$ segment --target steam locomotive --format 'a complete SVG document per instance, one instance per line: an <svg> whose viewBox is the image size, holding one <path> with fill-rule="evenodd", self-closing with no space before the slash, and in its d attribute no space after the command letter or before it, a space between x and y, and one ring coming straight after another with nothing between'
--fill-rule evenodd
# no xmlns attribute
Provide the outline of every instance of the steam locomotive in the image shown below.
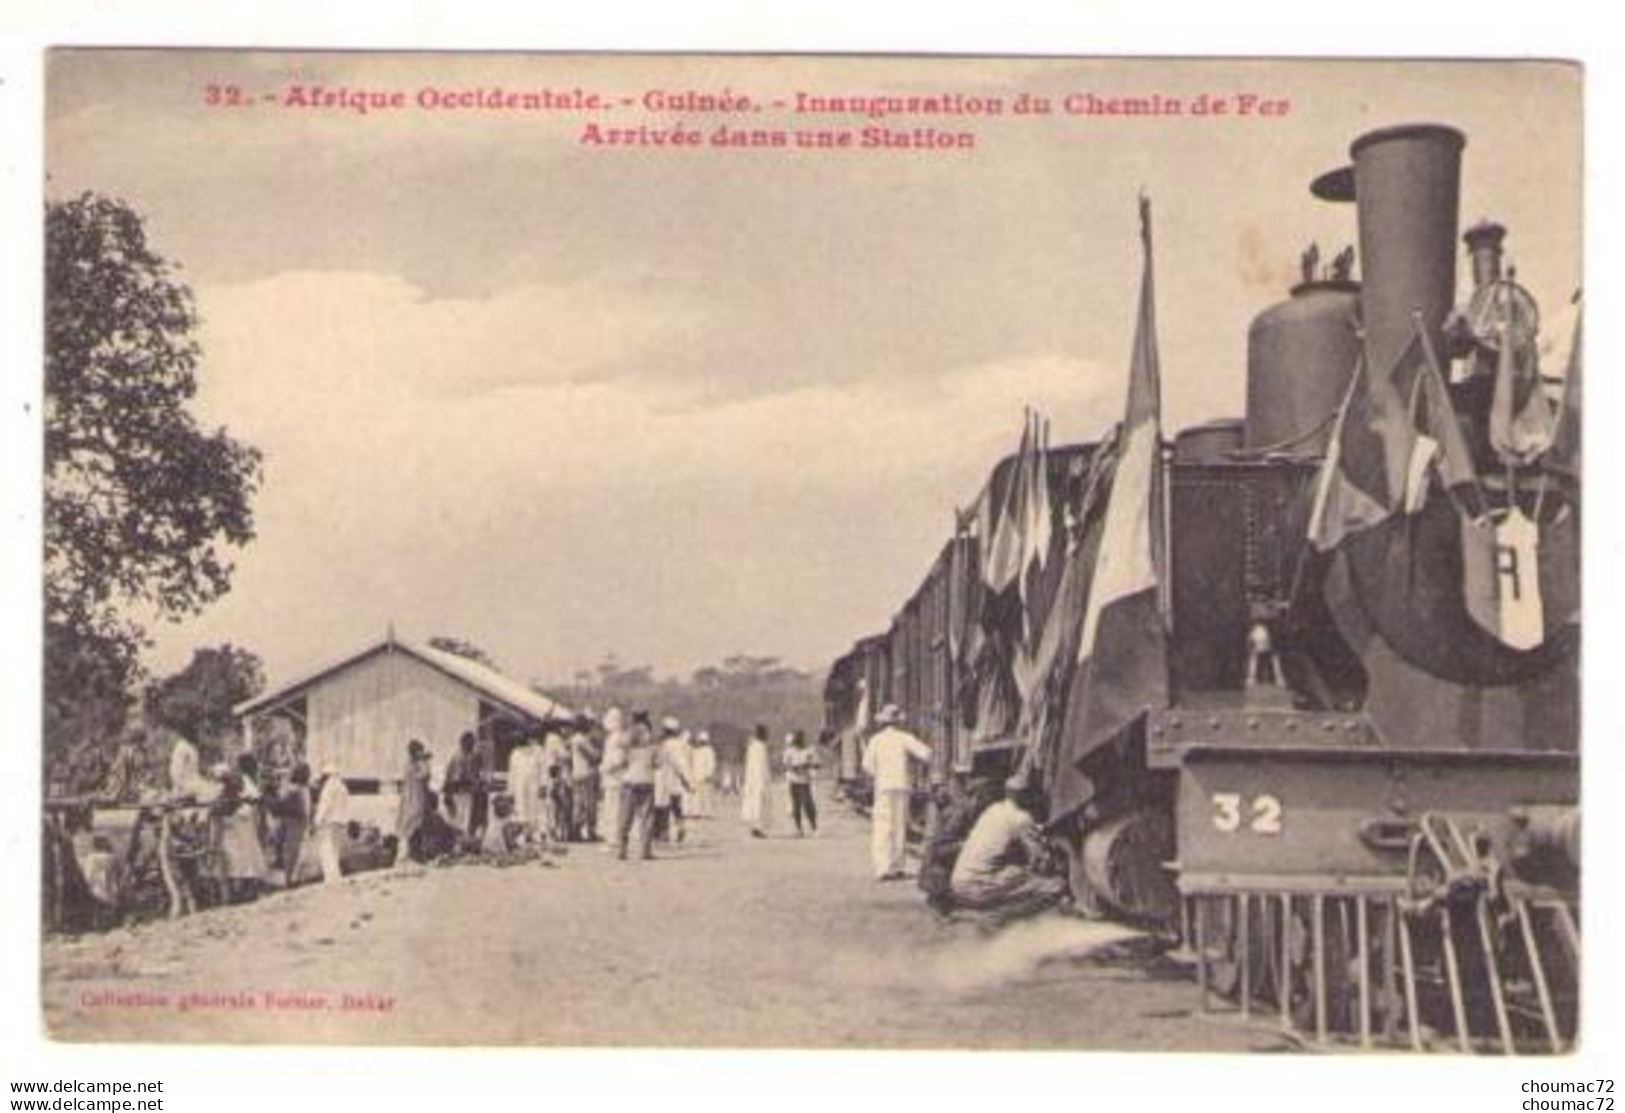
<svg viewBox="0 0 1625 1113"><path fill-rule="evenodd" d="M1458 307L1456 251L1464 134L1445 125L1415 124L1374 130L1351 144L1351 162L1314 180L1312 194L1356 209L1360 279L1347 252L1326 272L1306 254L1304 281L1250 324L1246 416L1187 429L1162 446L1166 692L1105 741L1069 737L1081 679L1064 667L1012 698L987 635L986 541L966 515L887 631L861 640L829 670L825 725L841 745L841 775L856 779L869 720L883 704L897 704L934 750L933 781L1029 770L1048 794L1050 829L1070 848L1072 887L1079 905L1166 931L1192 960L1205 1004L1274 1016L1305 1039L1398 1047L1562 1051L1576 1038L1579 982L1578 583L1578 335L1561 384L1538 369L1539 306L1503 264L1504 228L1483 222L1464 233L1474 288ZM1091 498L1114 448L1111 441L1003 459L977 501L998 507L1031 475L1044 487L1057 563L1098 559ZM1377 461L1386 502L1347 478L1361 462ZM1347 528L1326 531L1327 514L1343 514Z"/></svg>

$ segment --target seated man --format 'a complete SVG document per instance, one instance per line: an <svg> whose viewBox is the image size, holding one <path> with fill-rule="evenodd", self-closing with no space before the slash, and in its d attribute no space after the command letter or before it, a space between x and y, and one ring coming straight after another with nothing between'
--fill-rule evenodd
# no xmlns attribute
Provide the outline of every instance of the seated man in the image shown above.
<svg viewBox="0 0 1625 1113"><path fill-rule="evenodd" d="M943 913L951 911L954 903L951 891L952 874L964 844L980 816L1001 794L997 783L979 779L968 783L956 782L951 789L939 788L937 801L938 819L934 830L923 851L918 883L932 908Z"/></svg>
<svg viewBox="0 0 1625 1113"><path fill-rule="evenodd" d="M997 913L1002 919L1037 913L1059 902L1069 890L1063 878L1039 875L1035 868L1049 856L1031 809L1030 791L1026 779L1018 775L1005 784L1005 798L987 808L980 816L961 849L951 875L950 894L956 906L976 911Z"/></svg>
<svg viewBox="0 0 1625 1113"><path fill-rule="evenodd" d="M470 839L465 833L443 817L438 807L437 793L427 792L427 805L420 824L410 836L407 849L411 860L421 863L430 863L459 854L470 848Z"/></svg>

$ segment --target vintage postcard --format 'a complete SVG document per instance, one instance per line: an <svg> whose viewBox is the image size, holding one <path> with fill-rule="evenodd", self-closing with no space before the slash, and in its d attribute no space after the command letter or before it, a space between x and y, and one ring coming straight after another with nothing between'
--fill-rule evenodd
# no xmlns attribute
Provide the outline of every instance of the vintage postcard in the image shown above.
<svg viewBox="0 0 1625 1113"><path fill-rule="evenodd" d="M65 1041L604 1046L1567 1053L1581 1040L1579 901L1582 73L1561 62L392 53L56 49L47 81L42 996L50 1036Z"/></svg>

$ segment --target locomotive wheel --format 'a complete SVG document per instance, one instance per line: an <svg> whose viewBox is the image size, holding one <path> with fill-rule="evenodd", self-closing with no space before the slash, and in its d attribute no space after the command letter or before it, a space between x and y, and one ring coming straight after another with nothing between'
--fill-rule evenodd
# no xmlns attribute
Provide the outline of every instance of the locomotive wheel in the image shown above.
<svg viewBox="0 0 1625 1113"><path fill-rule="evenodd" d="M1174 848L1171 819L1161 811L1130 812L1098 826L1084 836L1080 858L1082 886L1074 882L1074 892L1087 890L1121 913L1141 922L1171 923L1177 918L1180 898L1165 864L1173 855Z"/></svg>

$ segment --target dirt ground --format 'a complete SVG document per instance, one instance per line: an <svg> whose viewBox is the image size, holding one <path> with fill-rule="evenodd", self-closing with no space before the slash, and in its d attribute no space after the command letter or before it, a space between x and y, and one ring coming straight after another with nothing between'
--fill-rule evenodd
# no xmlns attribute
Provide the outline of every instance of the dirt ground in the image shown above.
<svg viewBox="0 0 1625 1113"><path fill-rule="evenodd" d="M184 919L45 944L43 993L46 1022L57 1039L209 1042L388 1043L750 1047L1043 1048L1142 1050L1277 1050L1284 1044L1269 1028L1198 1012L1196 988L1125 929L1053 914L986 935L967 924L940 924L911 882L880 884L869 878L865 822L826 802L825 829L816 839L797 839L781 818L771 839L751 840L729 813L691 824L688 842L649 863L617 861L596 846L574 847L553 865L462 865L366 875L333 887L315 886Z"/></svg>

